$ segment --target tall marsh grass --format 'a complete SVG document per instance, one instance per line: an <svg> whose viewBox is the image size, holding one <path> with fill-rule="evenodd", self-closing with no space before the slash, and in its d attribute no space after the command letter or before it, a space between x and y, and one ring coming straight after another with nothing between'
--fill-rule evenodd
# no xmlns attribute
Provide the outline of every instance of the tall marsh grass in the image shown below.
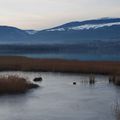
<svg viewBox="0 0 120 120"><path fill-rule="evenodd" d="M25 78L17 76L13 75L15 76L9 75L11 76L0 76L0 94L6 94L4 93L9 94L13 94L26 92L27 90L31 88L35 88L39 86L37 84L33 84L33 83L26 80Z"/></svg>

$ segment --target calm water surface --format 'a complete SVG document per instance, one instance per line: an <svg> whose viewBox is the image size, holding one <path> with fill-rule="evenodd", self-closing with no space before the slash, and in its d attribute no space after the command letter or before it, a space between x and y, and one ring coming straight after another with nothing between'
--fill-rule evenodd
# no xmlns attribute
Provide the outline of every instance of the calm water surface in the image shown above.
<svg viewBox="0 0 120 120"><path fill-rule="evenodd" d="M103 76L97 75L96 78L96 83L93 85L89 85L88 81L89 79L89 75L72 74L52 73L48 73L16 72L1 72L0 75L13 74L18 74L25 77L30 80L37 76L42 76L43 78L43 82L39 83L41 87L37 89L31 90L28 93L20 95L8 95L0 96L0 120L116 120L114 112L114 106L116 103L120 98L120 88L108 83L108 78L107 76ZM77 81L77 85L73 85L72 83L73 81Z"/></svg>

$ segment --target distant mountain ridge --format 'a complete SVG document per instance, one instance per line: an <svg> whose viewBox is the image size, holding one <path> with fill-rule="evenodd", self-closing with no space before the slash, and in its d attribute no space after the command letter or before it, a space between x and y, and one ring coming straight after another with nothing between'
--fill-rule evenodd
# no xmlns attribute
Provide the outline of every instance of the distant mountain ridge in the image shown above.
<svg viewBox="0 0 120 120"><path fill-rule="evenodd" d="M15 27L4 26L0 26L0 43L22 43L47 44L61 44L84 43L88 42L87 43L95 41L112 41L112 42L116 41L120 41L120 18L104 18L100 19L96 19L83 21L72 22L61 25L50 29L40 30L41 31L31 30L22 30Z"/></svg>
<svg viewBox="0 0 120 120"><path fill-rule="evenodd" d="M5 26L0 26L0 43L8 43L12 42L15 43L13 42L17 43L18 42L19 44L20 41L24 41L28 39L29 37L28 38L29 35L23 30L19 29L15 27Z"/></svg>
<svg viewBox="0 0 120 120"><path fill-rule="evenodd" d="M64 24L60 26L45 30L39 31L35 34L32 36L34 40L36 40L40 41L44 43L76 43L98 41L120 41L120 18L106 18L102 19L90 20L78 22L72 22L65 24Z"/></svg>
<svg viewBox="0 0 120 120"><path fill-rule="evenodd" d="M100 19L89 20L81 21L77 21L64 24L63 25L52 28L52 29L63 28L74 27L88 24L93 24L91 25L98 24L105 24L112 23L116 23L120 22L120 18L102 18Z"/></svg>
<svg viewBox="0 0 120 120"><path fill-rule="evenodd" d="M113 54L111 55L116 54L120 55L120 18L106 18L102 19L91 20L76 22L72 22L55 27L54 28L37 31L35 30L22 30L15 27L4 26L0 26L0 53L10 53L14 54L14 53L18 54L19 53L28 53L26 54L33 53L45 54L48 53L57 53L55 54L63 53L72 54L70 53L77 54L75 53L82 54ZM10 45L4 45L6 44L12 44Z"/></svg>

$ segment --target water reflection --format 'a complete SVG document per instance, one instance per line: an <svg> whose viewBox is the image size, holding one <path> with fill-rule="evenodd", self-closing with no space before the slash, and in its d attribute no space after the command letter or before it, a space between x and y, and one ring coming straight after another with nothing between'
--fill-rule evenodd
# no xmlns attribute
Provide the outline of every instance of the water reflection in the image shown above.
<svg viewBox="0 0 120 120"><path fill-rule="evenodd" d="M95 81L92 85L90 82L90 75L71 74L53 73L31 73L33 72L28 73L25 72L21 73L21 72L18 74L24 75L28 77L28 79L32 79L38 75L42 76L44 78L42 84L41 82L42 89L33 90L28 92L27 94L11 96L0 96L0 119L3 120L98 120L114 120L115 118L114 114L113 113L113 108L111 109L112 102L116 100L116 99L120 99L120 93L119 88L111 84L107 84L109 83L108 76L94 75ZM73 84L74 80L76 83L75 87ZM113 105L116 106L116 104Z"/></svg>
<svg viewBox="0 0 120 120"><path fill-rule="evenodd" d="M84 85L92 85L90 86L95 85L96 81L95 75L91 74L86 76L88 77L86 78L84 78L80 79L80 83L82 83ZM76 80L75 82L74 80L73 85L74 83L77 84Z"/></svg>
<svg viewBox="0 0 120 120"><path fill-rule="evenodd" d="M116 120L120 120L120 101L118 100L116 100L113 105L113 112L115 116L115 118Z"/></svg>

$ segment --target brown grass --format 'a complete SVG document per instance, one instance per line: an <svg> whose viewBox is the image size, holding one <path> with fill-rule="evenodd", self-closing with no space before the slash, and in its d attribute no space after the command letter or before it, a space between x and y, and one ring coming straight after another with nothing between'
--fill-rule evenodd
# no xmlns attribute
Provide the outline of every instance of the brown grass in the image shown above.
<svg viewBox="0 0 120 120"><path fill-rule="evenodd" d="M6 76L1 76L0 79L0 94L6 94L4 93L8 94L21 93L25 92L29 89L35 86L35 84L29 82L24 78L17 76L8 76L4 77Z"/></svg>
<svg viewBox="0 0 120 120"><path fill-rule="evenodd" d="M30 71L42 71L65 72L71 72L92 73L109 74L120 73L120 62L102 61L70 61L66 60L52 59L34 59L25 57L5 56L7 57L3 56L5 57L0 57L0 69L1 71L6 70L13 70Z"/></svg>

